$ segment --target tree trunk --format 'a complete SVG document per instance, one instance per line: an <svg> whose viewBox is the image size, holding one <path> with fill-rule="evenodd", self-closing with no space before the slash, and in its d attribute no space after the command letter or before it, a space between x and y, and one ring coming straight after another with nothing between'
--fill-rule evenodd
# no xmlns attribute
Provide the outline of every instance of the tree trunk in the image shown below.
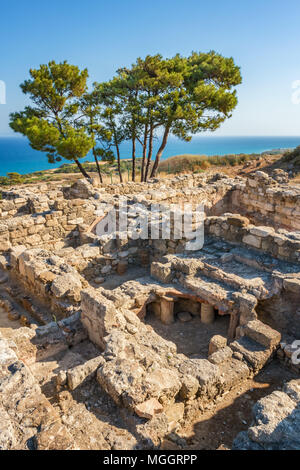
<svg viewBox="0 0 300 470"><path fill-rule="evenodd" d="M135 136L133 136L132 141L132 179L133 183L135 181L136 169L136 141Z"/></svg>
<svg viewBox="0 0 300 470"><path fill-rule="evenodd" d="M166 126L163 138L162 143L157 153L156 157L152 170L151 174L151 178L155 177L157 173L157 172L161 157L165 148L167 144L168 137L170 132L170 128Z"/></svg>
<svg viewBox="0 0 300 470"><path fill-rule="evenodd" d="M93 153L96 164L99 177L101 185L103 182L103 181L100 167L98 159L94 148L93 149Z"/></svg>
<svg viewBox="0 0 300 470"><path fill-rule="evenodd" d="M147 152L147 143L148 131L150 116L150 108L148 108L147 113L147 120L145 124L144 138L143 147L142 167L141 170L141 182L144 182L145 180L145 168ZM149 98L149 93L148 96Z"/></svg>
<svg viewBox="0 0 300 470"><path fill-rule="evenodd" d="M74 160L83 176L90 182L91 182L91 178L83 167L79 160L75 159Z"/></svg>
<svg viewBox="0 0 300 470"><path fill-rule="evenodd" d="M111 118L110 121L113 129L114 143L115 148L116 146L117 155L117 159L118 171L121 184L123 181L121 170L120 159L120 154L119 145L117 137L115 125L112 120Z"/></svg>
<svg viewBox="0 0 300 470"><path fill-rule="evenodd" d="M122 173L121 170L120 159L120 155L119 146L117 142L115 142L115 143L117 154L118 171L119 175L121 184L123 181Z"/></svg>
<svg viewBox="0 0 300 470"><path fill-rule="evenodd" d="M145 125L145 129L143 145L143 154L142 158L141 175L141 182L144 182L145 172L145 167L147 151L147 143L148 127L149 126Z"/></svg>
<svg viewBox="0 0 300 470"><path fill-rule="evenodd" d="M145 182L147 182L149 171L151 161L152 157L153 149L153 126L151 123L150 127L149 140L149 147L147 161L146 169L144 179Z"/></svg>

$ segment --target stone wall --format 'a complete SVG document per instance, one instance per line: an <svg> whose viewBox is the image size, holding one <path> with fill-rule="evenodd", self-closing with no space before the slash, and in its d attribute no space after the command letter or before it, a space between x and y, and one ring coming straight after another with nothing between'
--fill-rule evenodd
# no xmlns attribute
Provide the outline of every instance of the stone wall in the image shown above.
<svg viewBox="0 0 300 470"><path fill-rule="evenodd" d="M12 246L22 245L29 247L41 247L58 249L63 247L65 243L70 244L76 244L77 238L79 237L78 224L85 222L90 223L94 220L96 207L91 201L75 200L58 200L54 202L54 209L47 212L38 213L2 219L0 222L0 251L8 251ZM11 201L1 201L7 204Z"/></svg>
<svg viewBox="0 0 300 470"><path fill-rule="evenodd" d="M225 214L221 217L208 217L205 222L206 229L206 233L213 236L224 239L232 243L241 244L264 253L268 253L276 258L296 263L300 263L300 234L296 233L290 233L284 230L275 231L272 227L260 226L251 225L248 218L232 214Z"/></svg>
<svg viewBox="0 0 300 470"><path fill-rule="evenodd" d="M298 186L293 187L285 184L279 184L265 173L261 172L257 172L247 178L245 182L236 186L232 192L232 207L231 212L235 212L246 215L255 223L266 225L270 225L276 228L281 228L293 231L300 231L300 191Z"/></svg>
<svg viewBox="0 0 300 470"><path fill-rule="evenodd" d="M158 203L165 204L204 204L206 213L213 215L218 215L225 211L230 209L231 201L230 190L243 180L239 178L234 179L221 174L209 175L202 174L200 175L185 175L170 179L152 180L147 183L137 183L129 182L111 185L104 184L99 186L94 186L84 180L79 180L70 187L64 189L65 198L70 199L76 198L89 199L94 199L103 204L113 204L119 199L126 197L133 203L141 203L146 205Z"/></svg>
<svg viewBox="0 0 300 470"><path fill-rule="evenodd" d="M49 210L53 208L55 201L64 197L60 187L55 183L48 183L50 184L45 184L30 186L21 186L7 190L1 191L0 208L0 220L7 220L7 218L14 217L19 215L41 213Z"/></svg>
<svg viewBox="0 0 300 470"><path fill-rule="evenodd" d="M44 306L49 308L57 318L63 318L71 315L79 309L80 299L80 293L83 287L87 285L86 281L73 267L69 265L61 258L48 251L39 248L27 250L23 247L18 247L11 250L9 263L11 276L19 281L25 290L38 299Z"/></svg>

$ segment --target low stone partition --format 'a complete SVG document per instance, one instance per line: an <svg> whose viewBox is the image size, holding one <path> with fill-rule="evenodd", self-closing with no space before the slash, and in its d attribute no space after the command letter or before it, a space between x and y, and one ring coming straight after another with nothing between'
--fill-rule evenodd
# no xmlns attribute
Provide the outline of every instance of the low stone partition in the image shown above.
<svg viewBox="0 0 300 470"><path fill-rule="evenodd" d="M244 183L237 185L232 192L232 209L239 213L247 216L255 223L266 225L270 225L276 228L283 228L292 231L300 231L300 191L298 186L293 187L286 184L278 184L276 180L269 176L265 173L260 171L249 176Z"/></svg>
<svg viewBox="0 0 300 470"><path fill-rule="evenodd" d="M48 251L38 248L28 250L24 247L20 246L11 250L10 255L10 273L12 277L18 280L26 291L37 298L41 304L49 308L57 318L63 318L71 315L78 310L80 303L80 293L82 289L87 283L84 279L73 267L69 265L61 258Z"/></svg>
<svg viewBox="0 0 300 470"><path fill-rule="evenodd" d="M249 248L257 250L261 252L268 253L276 258L296 263L300 263L300 234L294 233L289 233L285 231L276 231L271 227L259 226L255 226L250 223L249 219L240 215L227 213L220 217L208 217L205 222L205 226L207 235L214 236L236 244L242 244Z"/></svg>
<svg viewBox="0 0 300 470"><path fill-rule="evenodd" d="M2 219L0 222L0 251L8 251L12 246L23 245L27 247L47 247L52 246L53 249L60 249L67 243L74 245L79 236L78 225L84 222L91 223L95 217L96 205L90 202L79 199L70 201L60 200L55 201L54 206L55 210L39 213ZM9 204L11 201L2 201Z"/></svg>
<svg viewBox="0 0 300 470"><path fill-rule="evenodd" d="M27 214L39 214L48 211L52 209L55 201L63 198L63 193L58 185L54 183L47 184L43 184L26 187L25 185L7 190L1 191L0 208L0 220L6 220L9 218Z"/></svg>
<svg viewBox="0 0 300 470"><path fill-rule="evenodd" d="M108 184L101 184L95 179L92 184L83 179L78 180L70 187L65 187L63 191L66 198L82 198L84 199L92 197L102 192L108 195L120 195L122 196L146 194L146 199L155 199L164 200L170 197L174 197L177 193L192 189L196 190L208 184L213 184L217 183L229 187L234 179L220 173L216 174L205 173L197 174L191 174L179 175L171 178L161 179L157 178L151 179L146 183L136 182L132 182ZM242 181L238 177L235 181Z"/></svg>

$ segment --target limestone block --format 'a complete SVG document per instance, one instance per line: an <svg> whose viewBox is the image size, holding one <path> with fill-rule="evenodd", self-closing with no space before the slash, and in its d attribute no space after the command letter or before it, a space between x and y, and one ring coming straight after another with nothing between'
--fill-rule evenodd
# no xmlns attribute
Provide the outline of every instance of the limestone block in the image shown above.
<svg viewBox="0 0 300 470"><path fill-rule="evenodd" d="M104 339L110 332L113 326L116 322L116 309L113 303L98 292L91 288L81 291L81 297L82 323L88 333L89 339L102 349L106 348Z"/></svg>
<svg viewBox="0 0 300 470"><path fill-rule="evenodd" d="M151 276L160 281L164 283L170 283L172 279L172 275L171 264L172 263L164 264L157 262L152 262L151 265Z"/></svg>
<svg viewBox="0 0 300 470"><path fill-rule="evenodd" d="M264 238L274 234L275 232L273 228L271 227L254 227L250 229L250 234L251 234L258 237Z"/></svg>
<svg viewBox="0 0 300 470"><path fill-rule="evenodd" d="M231 349L227 346L226 346L222 348L210 355L208 359L212 364L218 365L223 363L231 359L233 353Z"/></svg>
<svg viewBox="0 0 300 470"><path fill-rule="evenodd" d="M235 358L231 358L227 361L223 362L220 366L220 387L223 392L230 390L234 387L238 386L241 382L247 379L250 374L250 370L244 361Z"/></svg>
<svg viewBox="0 0 300 470"><path fill-rule="evenodd" d="M166 408L164 411L166 415L168 422L169 426L169 430L170 432L176 430L177 427L180 426L180 422L183 418L184 414L184 403L180 402L182 403L175 403L168 406Z"/></svg>
<svg viewBox="0 0 300 470"><path fill-rule="evenodd" d="M97 380L101 386L111 397L118 406L124 406L133 410L136 405L145 401L149 398L145 390L144 384L145 372L143 368L134 361L126 359L114 359L106 363L97 370Z"/></svg>
<svg viewBox="0 0 300 470"><path fill-rule="evenodd" d="M249 219L248 219L245 217L235 214L227 217L227 222L230 226L231 225L238 227L244 227L248 225L249 225Z"/></svg>
<svg viewBox="0 0 300 470"><path fill-rule="evenodd" d="M217 351L222 348L226 347L227 345L227 338L220 335L216 335L212 337L209 344L209 350L208 352L209 356Z"/></svg>
<svg viewBox="0 0 300 470"><path fill-rule="evenodd" d="M178 373L174 370L164 368L160 368L155 370L147 375L144 381L144 385L147 391L150 396L155 397L162 403L167 403L173 400L180 390L181 388L181 382Z"/></svg>
<svg viewBox="0 0 300 470"><path fill-rule="evenodd" d="M280 343L281 339L281 334L267 325L263 323L258 320L253 321L249 322L244 326L244 334L258 343L266 347L271 349L275 347Z"/></svg>
<svg viewBox="0 0 300 470"><path fill-rule="evenodd" d="M1 407L0 408L0 450L12 450L16 447L17 441L17 437L11 420L8 413Z"/></svg>
<svg viewBox="0 0 300 470"><path fill-rule="evenodd" d="M283 284L284 289L285 289L289 292L300 295L300 279L292 278L288 279L284 279Z"/></svg>
<svg viewBox="0 0 300 470"><path fill-rule="evenodd" d="M197 379L191 375L187 374L183 374L180 380L181 380L182 386L180 392L180 397L184 400L188 400L194 398L196 395L199 387L199 383Z"/></svg>
<svg viewBox="0 0 300 470"><path fill-rule="evenodd" d="M95 258L99 256L99 247L95 246L83 246L82 248L81 246L81 251L83 258L87 259L90 258Z"/></svg>
<svg viewBox="0 0 300 470"><path fill-rule="evenodd" d="M68 273L61 275L56 277L56 278L52 283L51 290L55 297L59 298L63 297L68 294L71 293L79 292L81 290L82 286L79 276L72 273Z"/></svg>
<svg viewBox="0 0 300 470"><path fill-rule="evenodd" d="M299 434L299 417L297 418L295 411L295 403L286 393L279 391L275 391L270 395L261 399L253 408L253 412L255 419L254 425L248 430L248 437L255 442L265 445L269 444L271 445L275 443L279 444L285 442L285 448L294 448L293 443L298 447L300 443ZM290 447L286 444L290 442Z"/></svg>
<svg viewBox="0 0 300 470"><path fill-rule="evenodd" d="M250 234L244 236L242 241L246 244L253 247L257 248L261 248L261 238L258 237Z"/></svg>
<svg viewBox="0 0 300 470"><path fill-rule="evenodd" d="M246 336L243 336L229 345L233 350L233 351L241 354L246 362L250 365L249 366L255 373L262 369L267 363L271 357L273 352L255 341L251 339Z"/></svg>
<svg viewBox="0 0 300 470"><path fill-rule="evenodd" d="M83 364L75 367L67 371L67 379L68 387L73 390L83 383L86 379L90 379L95 375L98 368L106 362L102 356L99 356L89 360Z"/></svg>

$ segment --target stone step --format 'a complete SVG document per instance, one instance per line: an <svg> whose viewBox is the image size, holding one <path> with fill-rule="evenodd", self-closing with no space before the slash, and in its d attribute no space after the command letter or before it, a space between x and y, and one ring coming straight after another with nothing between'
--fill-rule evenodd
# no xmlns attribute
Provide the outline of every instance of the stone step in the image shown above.
<svg viewBox="0 0 300 470"><path fill-rule="evenodd" d="M272 356L273 352L272 350L266 348L262 345L247 336L243 336L230 344L231 349L236 353L239 353L247 363L249 367L255 374L265 366Z"/></svg>
<svg viewBox="0 0 300 470"><path fill-rule="evenodd" d="M274 347L278 346L281 340L281 334L267 325L258 320L248 322L243 328L243 331L246 336L253 340L257 342L266 348L270 349L274 349Z"/></svg>
<svg viewBox="0 0 300 470"><path fill-rule="evenodd" d="M215 266L204 261L202 272L208 278L221 283L233 289L247 289L248 292L253 294L259 298L263 298L267 296L269 291L272 287L273 283L272 278L269 274L256 269L249 269L249 266L243 263L234 261L235 265L240 265L239 269L239 273L231 272L232 268L228 266L224 269Z"/></svg>

